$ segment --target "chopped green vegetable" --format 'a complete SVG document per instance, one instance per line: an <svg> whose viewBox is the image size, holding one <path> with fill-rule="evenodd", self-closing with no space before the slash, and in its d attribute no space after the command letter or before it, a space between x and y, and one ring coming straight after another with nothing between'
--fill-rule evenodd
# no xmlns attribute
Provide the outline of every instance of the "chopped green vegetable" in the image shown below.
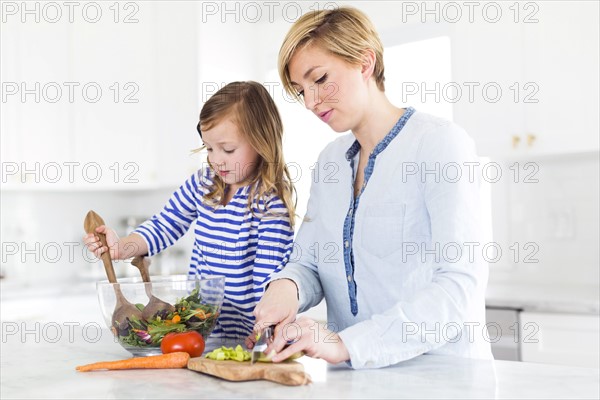
<svg viewBox="0 0 600 400"><path fill-rule="evenodd" d="M242 348L241 345L237 345L235 349L228 347L223 346L208 353L205 357L211 359L219 361L228 360L232 360L241 362L250 360L251 358L250 352L247 351Z"/></svg>
<svg viewBox="0 0 600 400"><path fill-rule="evenodd" d="M221 361L226 360L243 361L247 361L251 359L251 355L249 351L243 349L241 345L237 345L235 349L228 347L223 346L212 351L207 353L205 357L214 360ZM276 353L273 351L268 355L263 355L256 360L260 362L270 363L272 356ZM293 360L301 357L305 354L302 352L297 352L293 354L293 355L286 359L286 361Z"/></svg>

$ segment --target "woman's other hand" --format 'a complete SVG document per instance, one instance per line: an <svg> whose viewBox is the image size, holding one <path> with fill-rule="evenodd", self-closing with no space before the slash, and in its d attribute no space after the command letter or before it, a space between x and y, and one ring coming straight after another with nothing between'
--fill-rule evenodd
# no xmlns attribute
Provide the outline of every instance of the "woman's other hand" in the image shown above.
<svg viewBox="0 0 600 400"><path fill-rule="evenodd" d="M284 341L289 341L293 342L286 348L282 350L272 357L272 362L277 362L284 361L295 353L302 351L309 357L322 359L330 363L338 363L350 360L349 352L338 334L327 329L324 325L307 318L301 317L296 321L287 325L287 327L283 327L282 332ZM266 353L271 352L268 347Z"/></svg>

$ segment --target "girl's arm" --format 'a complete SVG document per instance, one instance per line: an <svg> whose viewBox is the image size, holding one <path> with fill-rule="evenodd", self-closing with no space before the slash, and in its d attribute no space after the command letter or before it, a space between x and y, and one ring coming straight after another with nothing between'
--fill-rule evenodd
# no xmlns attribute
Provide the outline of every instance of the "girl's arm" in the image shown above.
<svg viewBox="0 0 600 400"><path fill-rule="evenodd" d="M266 216L260 220L258 230L258 240L253 273L254 283L262 288L274 273L279 272L285 265L289 259L292 249L294 232L290 224L290 220L289 216L285 210L285 206L283 202L277 198L273 198L269 203L269 210L275 213L286 213L282 215Z"/></svg>
<svg viewBox="0 0 600 400"><path fill-rule="evenodd" d="M197 217L197 205L196 201L200 194L199 172L194 174L183 183L178 190L174 192L167 203L161 211L135 229L131 236L137 236L141 239L135 239L135 242L142 240L145 244L147 248L147 255L152 256L158 253L172 245L187 232L192 223Z"/></svg>

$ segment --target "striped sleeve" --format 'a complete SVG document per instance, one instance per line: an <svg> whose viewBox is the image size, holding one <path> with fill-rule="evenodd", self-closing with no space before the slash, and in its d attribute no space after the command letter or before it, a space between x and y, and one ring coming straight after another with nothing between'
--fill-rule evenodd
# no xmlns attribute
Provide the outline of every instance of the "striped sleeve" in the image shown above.
<svg viewBox="0 0 600 400"><path fill-rule="evenodd" d="M149 251L147 256L152 256L162 251L172 245L186 233L192 223L197 217L197 205L196 201L199 191L197 174L194 174L179 187L172 195L162 210L147 221L143 223L136 229L132 232L141 236L147 244Z"/></svg>
<svg viewBox="0 0 600 400"><path fill-rule="evenodd" d="M258 240L253 272L255 284L262 286L268 282L272 274L281 270L287 262L292 251L294 231L290 224L289 214L286 209L284 203L277 197L273 197L269 203L269 208L275 215L266 216L261 218L258 229Z"/></svg>

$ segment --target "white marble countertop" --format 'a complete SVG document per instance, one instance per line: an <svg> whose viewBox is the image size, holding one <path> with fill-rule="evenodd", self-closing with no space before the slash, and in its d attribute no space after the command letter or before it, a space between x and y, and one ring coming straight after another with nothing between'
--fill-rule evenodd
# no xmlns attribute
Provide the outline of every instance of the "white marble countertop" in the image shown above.
<svg viewBox="0 0 600 400"><path fill-rule="evenodd" d="M77 320L102 321L96 295L95 281L75 281L59 285L41 285L30 282L26 284L0 280L1 315L3 320L63 321L74 315ZM486 293L486 307L509 308L528 311L562 313L591 314L599 315L600 311L600 290L597 285L581 286L556 285L495 281L491 280L488 285ZM324 301L318 306L308 311L306 315L316 320L322 321L326 320L326 307ZM18 310L13 308L15 301L21 305Z"/></svg>
<svg viewBox="0 0 600 400"><path fill-rule="evenodd" d="M0 398L62 398L66 399L103 398L303 398L568 398L599 398L600 370L505 361L489 361L425 355L392 367L376 370L353 371L344 364L329 366L325 362L304 357L300 359L312 377L313 383L307 386L289 387L265 381L241 382L229 382L184 369L176 370L150 370L104 371L85 373L75 372L75 366L93 362L126 358L130 355L118 345L106 329L99 330L91 326L85 331L80 326L72 329L64 323L45 323L38 326L23 323L7 325L3 322L1 350Z"/></svg>
<svg viewBox="0 0 600 400"><path fill-rule="evenodd" d="M561 313L598 314L600 310L600 291L597 285L582 286L556 285L507 282L489 282L486 294L486 306L491 307L518 309L528 311Z"/></svg>
<svg viewBox="0 0 600 400"><path fill-rule="evenodd" d="M0 281L0 318L4 321L33 321L42 323L51 322L65 322L76 321L88 323L93 322L103 325L105 322L100 309L96 292L96 283L92 281L76 281L70 284L58 285L48 285L44 286L31 283L28 284ZM326 305L323 300L319 305L302 314L315 320L324 322L327 318Z"/></svg>

